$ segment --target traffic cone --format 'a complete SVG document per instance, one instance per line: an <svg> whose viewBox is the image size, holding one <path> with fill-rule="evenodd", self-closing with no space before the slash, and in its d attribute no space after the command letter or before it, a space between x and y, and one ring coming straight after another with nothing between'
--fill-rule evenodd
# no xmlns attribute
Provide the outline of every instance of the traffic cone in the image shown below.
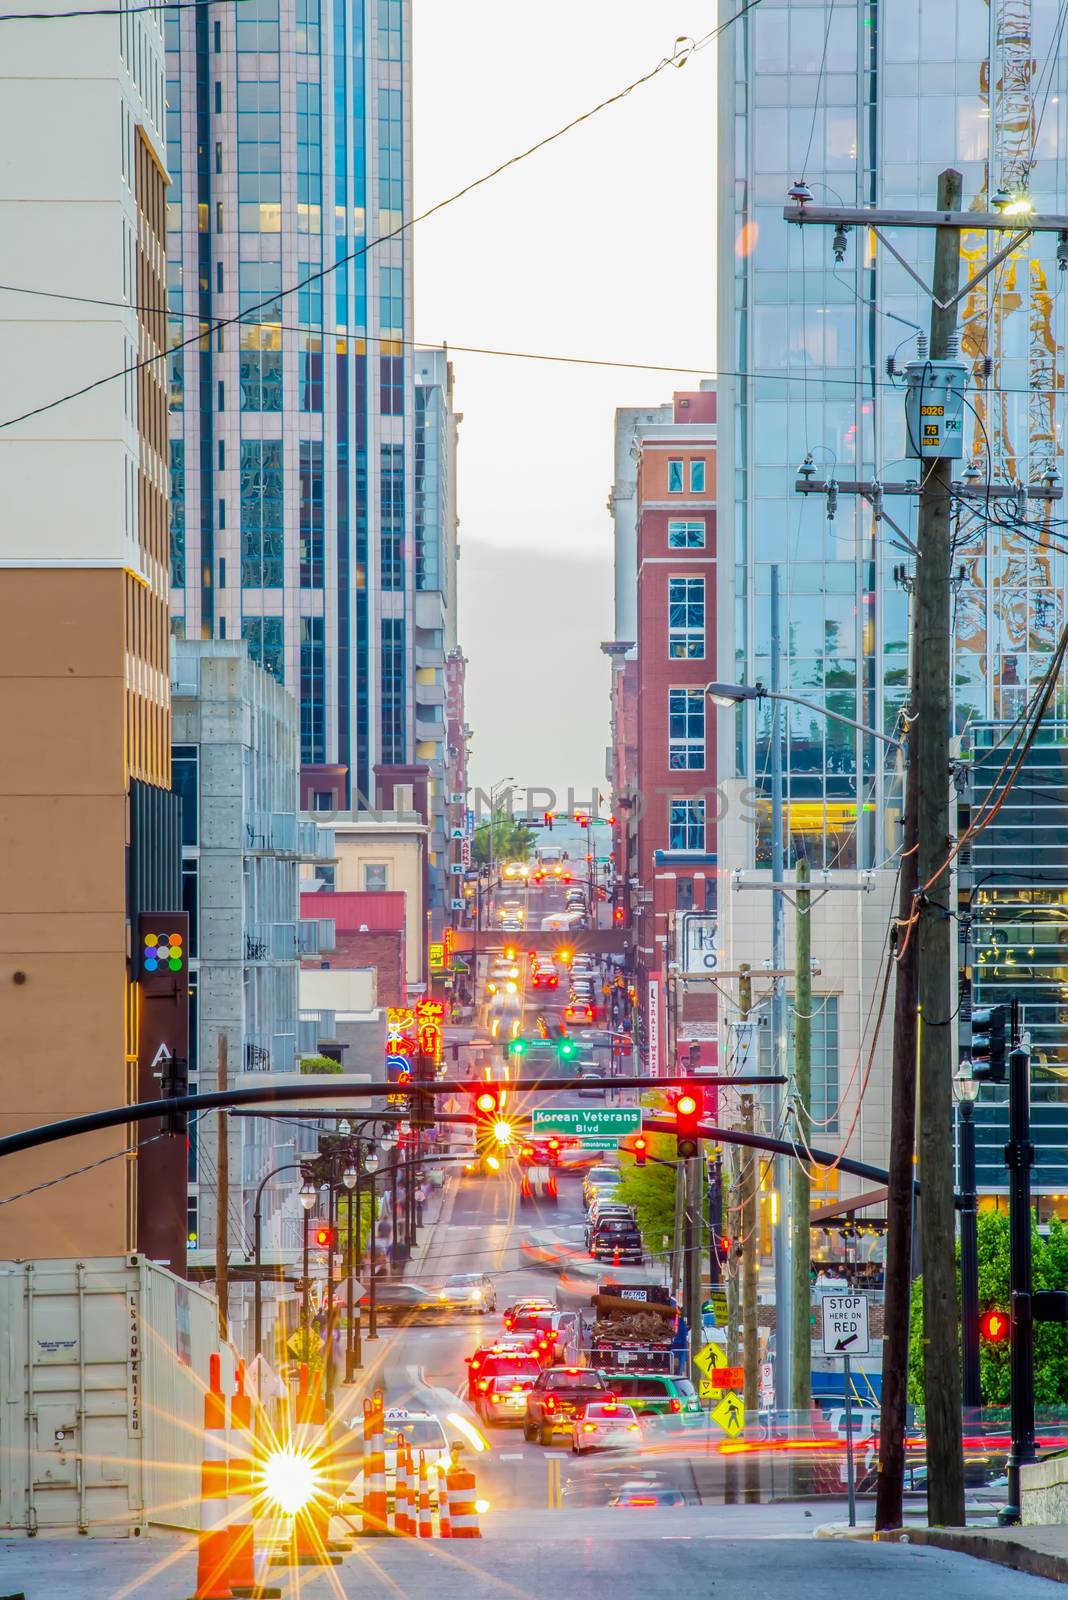
<svg viewBox="0 0 1068 1600"><path fill-rule="evenodd" d="M253 1399L245 1389L245 1365L242 1360L237 1366L235 1377L236 1390L230 1401L230 1450L228 1468L228 1522L231 1540L230 1586L233 1597L250 1597L254 1600L281 1599L281 1589L258 1583L255 1574L255 1546L254 1493L257 1447Z"/></svg>
<svg viewBox="0 0 1068 1600"><path fill-rule="evenodd" d="M382 1391L376 1390L372 1398L365 1400L365 1427L370 1429L370 1452L365 1458L363 1517L362 1528L365 1534L385 1534L388 1530L384 1442L384 1403Z"/></svg>
<svg viewBox="0 0 1068 1600"><path fill-rule="evenodd" d="M196 1590L190 1600L233 1600L229 1578L231 1559L231 1538L228 1521L227 1408L221 1385L221 1356L214 1352L209 1359L209 1385L204 1396L204 1436L201 1471L200 1520Z"/></svg>
<svg viewBox="0 0 1068 1600"><path fill-rule="evenodd" d="M403 1440L398 1439L396 1450L393 1532L405 1536L410 1532L408 1517L408 1482L405 1444Z"/></svg>
<svg viewBox="0 0 1068 1600"><path fill-rule="evenodd" d="M317 1499L312 1499L294 1515L289 1554L272 1557L272 1565L294 1566L323 1566L340 1564L341 1557L330 1550L328 1539L330 1516L327 1506ZM318 1380L313 1389L309 1387L308 1365L302 1363L299 1369L298 1388L292 1437L292 1450L314 1460L319 1456L325 1408Z"/></svg>
<svg viewBox="0 0 1068 1600"><path fill-rule="evenodd" d="M451 1533L451 1538L481 1538L481 1533L476 1503L477 1495L475 1474L464 1467L454 1466L449 1469L447 1477L448 1484Z"/></svg>
<svg viewBox="0 0 1068 1600"><path fill-rule="evenodd" d="M451 1519L447 1472L445 1466L439 1463L437 1470L439 1538L448 1539L452 1538Z"/></svg>
<svg viewBox="0 0 1068 1600"><path fill-rule="evenodd" d="M429 1486L427 1467L424 1450L419 1451L418 1479L418 1538L425 1539L433 1537L433 1525L431 1516Z"/></svg>

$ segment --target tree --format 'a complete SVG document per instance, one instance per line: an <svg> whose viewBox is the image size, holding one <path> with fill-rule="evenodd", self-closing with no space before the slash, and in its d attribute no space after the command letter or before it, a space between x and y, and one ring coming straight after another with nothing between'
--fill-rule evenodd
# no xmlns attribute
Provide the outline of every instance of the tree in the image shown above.
<svg viewBox="0 0 1068 1600"><path fill-rule="evenodd" d="M340 1062L328 1057L317 1055L304 1057L300 1060L300 1071L302 1075L338 1075L344 1073L344 1067Z"/></svg>
<svg viewBox="0 0 1068 1600"><path fill-rule="evenodd" d="M535 832L525 824L516 820L505 809L493 813L492 824L488 820L476 827L472 842L472 858L478 864L488 864L491 855L490 846L492 837L492 857L495 862L510 860L525 860L529 857L535 843Z"/></svg>
<svg viewBox="0 0 1068 1600"><path fill-rule="evenodd" d="M652 1255L663 1254L665 1236L671 1243L674 1232L676 1191L675 1141L671 1134L646 1134L649 1155L671 1163L665 1166L652 1161L639 1168L625 1150L621 1153L623 1158L619 1194L623 1203L633 1207L647 1252Z"/></svg>
<svg viewBox="0 0 1068 1600"><path fill-rule="evenodd" d="M978 1217L979 1301L980 1315L992 1308L1009 1312L1009 1225L1006 1213L984 1212ZM1061 1406L1068 1389L1068 1329L1058 1324L1035 1323L1035 1397L1038 1407ZM1032 1214L1032 1266L1035 1289L1068 1289L1068 1226L1054 1217L1047 1237L1039 1232ZM981 1395L984 1406L1008 1405L1010 1398L1010 1362L1008 1341L994 1345L983 1341L980 1352ZM923 1299L921 1278L915 1283L910 1313L909 1401L923 1404ZM958 1249L958 1303L959 1307L959 1253Z"/></svg>

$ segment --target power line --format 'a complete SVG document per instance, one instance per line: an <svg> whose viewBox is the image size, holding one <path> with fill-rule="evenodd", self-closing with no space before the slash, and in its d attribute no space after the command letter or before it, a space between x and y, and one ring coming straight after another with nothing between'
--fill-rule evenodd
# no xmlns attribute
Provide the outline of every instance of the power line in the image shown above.
<svg viewBox="0 0 1068 1600"><path fill-rule="evenodd" d="M60 12L14 13L0 13L0 23L24 21L45 22L64 20L78 20L89 18L125 17L169 11L199 10L217 4L240 5L248 0L157 0L157 2L135 6L89 9Z"/></svg>
<svg viewBox="0 0 1068 1600"><path fill-rule="evenodd" d="M170 1135L161 1133L144 1140L134 1147L126 1147L110 1153L84 1165L43 1181L22 1191L0 1198L0 1207L28 1197L118 1159L137 1156L148 1146Z"/></svg>
<svg viewBox="0 0 1068 1600"><path fill-rule="evenodd" d="M692 55L703 49L740 18L760 4L762 0L748 0L737 13L696 41L677 36L672 54L661 59L655 67L554 131L394 228L242 311L204 326L186 340L90 382L16 416L0 421L1 430L41 415L112 382L134 374L219 331L247 319L333 274L343 265L366 256L378 246L402 237L418 224L424 222L548 146L653 80L668 67L682 68Z"/></svg>

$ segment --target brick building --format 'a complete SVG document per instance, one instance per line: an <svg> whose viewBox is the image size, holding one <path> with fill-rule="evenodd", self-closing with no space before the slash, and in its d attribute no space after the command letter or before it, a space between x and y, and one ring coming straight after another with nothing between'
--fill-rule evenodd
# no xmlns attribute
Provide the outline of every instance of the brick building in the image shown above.
<svg viewBox="0 0 1068 1600"><path fill-rule="evenodd" d="M620 865L626 869L636 938L639 999L643 1015L643 1048L654 1072L666 1069L673 1051L686 1061L691 1041L699 1041L702 1066L715 1063L714 1010L711 992L692 990L668 1008L668 963L676 958L674 943L681 913L716 910L716 762L711 707L703 691L715 674L716 618L716 394L708 388L674 395L671 420L637 426L632 447L637 459L635 580L636 650L633 659L617 661L614 676L614 763L621 776L636 759L631 793L621 799ZM628 705L635 708L634 755L628 754Z"/></svg>

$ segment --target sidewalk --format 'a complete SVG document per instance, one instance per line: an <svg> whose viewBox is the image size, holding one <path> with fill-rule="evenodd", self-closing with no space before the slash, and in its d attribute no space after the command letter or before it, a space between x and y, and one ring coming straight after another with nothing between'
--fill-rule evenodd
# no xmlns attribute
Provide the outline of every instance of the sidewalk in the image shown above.
<svg viewBox="0 0 1068 1600"><path fill-rule="evenodd" d="M1068 1584L1068 1524L1000 1528L993 1523L960 1528L930 1528L918 1522L884 1534L876 1534L872 1526L862 1523L853 1530L843 1523L824 1524L815 1530L818 1538L924 1545L1006 1566L1013 1570Z"/></svg>

